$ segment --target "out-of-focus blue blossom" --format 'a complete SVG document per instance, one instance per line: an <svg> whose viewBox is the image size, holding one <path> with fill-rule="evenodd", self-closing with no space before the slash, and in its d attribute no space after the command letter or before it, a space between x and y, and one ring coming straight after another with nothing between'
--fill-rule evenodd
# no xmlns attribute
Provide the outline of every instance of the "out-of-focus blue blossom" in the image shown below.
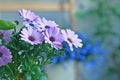
<svg viewBox="0 0 120 80"><path fill-rule="evenodd" d="M91 48L90 52L92 55L92 57L87 60L89 61L86 61L85 65L88 64L92 64L93 65L91 62L88 62L92 60L93 61L94 59L94 63L97 63L95 65L100 65L104 64L105 60L106 50L104 50L101 46L101 44L97 43Z"/></svg>
<svg viewBox="0 0 120 80"><path fill-rule="evenodd" d="M66 60L74 60L81 61L86 59L86 56L90 53L88 52L91 48L92 46L89 42L88 44L87 37L83 34L79 34L79 38L82 39L84 46L81 48L74 48L74 51L71 51L69 45L65 42L63 42L64 48L65 46L65 51L63 56L51 58L53 59L51 61L54 63L61 63L65 61Z"/></svg>
<svg viewBox="0 0 120 80"><path fill-rule="evenodd" d="M54 57L50 60L54 63L63 63L67 58L67 56L65 52L64 53L62 56L56 57Z"/></svg>
<svg viewBox="0 0 120 80"><path fill-rule="evenodd" d="M88 40L87 39L87 36L85 34L81 33L76 33L80 36L77 36L84 41Z"/></svg>
<svg viewBox="0 0 120 80"><path fill-rule="evenodd" d="M83 62L84 66L83 64L84 70L86 70L87 74L92 77L91 78L90 80L96 80L101 79L102 80L101 77L103 77L104 73L105 75L105 71L106 67L105 69L106 62L106 58L107 54L106 55L107 51L102 47L101 42L102 41L97 41L93 44L92 45L92 46L90 50L89 51L89 52L91 55L87 57L87 61L86 59L84 63ZM104 65L104 69L100 69L103 67Z"/></svg>
<svg viewBox="0 0 120 80"><path fill-rule="evenodd" d="M95 68L96 64L95 60L88 60L90 61L86 61L88 62L84 65L86 69L91 69Z"/></svg>
<svg viewBox="0 0 120 80"><path fill-rule="evenodd" d="M58 63L62 63L66 61L69 61L74 60L78 62L83 62L82 65L83 63L83 67L84 73L83 73L86 77L86 72L90 77L91 75L91 79L89 80L98 80L98 78L102 77L103 74L104 76L105 71L100 69L102 67L106 65L105 63L106 59L105 57L107 56L106 51L102 46L102 44L100 40L93 42L88 39L84 34L79 34L79 38L82 39L83 43L83 47L81 48L74 48L74 51L71 51L67 43L64 42L63 45L64 43L65 50L64 55L60 57L53 59L53 62ZM86 79L84 80L88 80L90 79Z"/></svg>
<svg viewBox="0 0 120 80"><path fill-rule="evenodd" d="M96 65L96 60L95 62L96 58L96 56L100 57L97 59L98 60L97 64L98 63L102 64L104 62L104 58L102 54L104 53L104 51L101 46L101 41L95 41L97 42L93 44L87 37L83 34L78 33L80 39L82 39L83 43L83 47L81 48L75 48L74 46L74 51L71 51L67 43L65 41L63 44L65 48L65 51L63 56L58 57L54 57L52 60L52 62L57 63L62 63L67 60L75 60L79 62L80 61L85 61L85 65L87 69L88 67ZM89 59L90 58L92 59Z"/></svg>
<svg viewBox="0 0 120 80"><path fill-rule="evenodd" d="M58 58L56 57L55 57L50 60L54 63L57 63L58 62Z"/></svg>
<svg viewBox="0 0 120 80"><path fill-rule="evenodd" d="M68 60L70 58L71 59L75 59L76 57L76 53L74 52L70 52L72 53L68 53Z"/></svg>
<svg viewBox="0 0 120 80"><path fill-rule="evenodd" d="M86 59L86 56L82 55L80 55L77 59L78 61L82 61Z"/></svg>
<svg viewBox="0 0 120 80"><path fill-rule="evenodd" d="M61 63L62 63L66 60L67 56L65 52L63 55L63 56L58 57L58 62Z"/></svg>

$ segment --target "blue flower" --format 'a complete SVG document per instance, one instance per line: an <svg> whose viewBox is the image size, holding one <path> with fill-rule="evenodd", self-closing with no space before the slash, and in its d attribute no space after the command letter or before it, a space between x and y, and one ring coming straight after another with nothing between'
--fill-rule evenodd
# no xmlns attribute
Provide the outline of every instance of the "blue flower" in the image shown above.
<svg viewBox="0 0 120 80"><path fill-rule="evenodd" d="M71 59L75 59L76 57L76 53L75 52L71 52L70 54L69 52L69 58Z"/></svg>
<svg viewBox="0 0 120 80"><path fill-rule="evenodd" d="M63 63L67 58L67 56L65 52L64 53L62 56L58 57L58 61L59 63Z"/></svg>
<svg viewBox="0 0 120 80"><path fill-rule="evenodd" d="M94 69L96 65L96 64L95 60L91 60L87 61L84 65L86 69Z"/></svg>
<svg viewBox="0 0 120 80"><path fill-rule="evenodd" d="M58 62L58 58L57 57L53 57L51 60L51 62L56 63Z"/></svg>
<svg viewBox="0 0 120 80"><path fill-rule="evenodd" d="M81 51L81 54L86 55L88 54L88 50L83 48Z"/></svg>
<svg viewBox="0 0 120 80"><path fill-rule="evenodd" d="M81 40L85 42L87 40L87 36L86 35L82 33L78 33L80 39L83 39Z"/></svg>
<svg viewBox="0 0 120 80"><path fill-rule="evenodd" d="M94 44L83 34L81 34L77 35L81 38L84 44L82 48L75 48L74 46L74 51L71 51L69 45L65 42L63 42L63 43L65 50L64 55L57 58L53 59L53 62L58 63L62 63L67 60L72 60L81 61L85 61L86 59L86 62L88 61L87 60L89 61L85 64L88 65L88 64L89 63L91 63L92 66L93 62L94 62L95 65L95 61L94 61L93 61L95 57L98 55L99 55L99 58L101 57L101 53L103 53L104 52L102 48L101 47L101 42L100 41L96 41L96 43ZM100 59L98 60L100 60L99 64L100 63L104 62L104 57ZM90 62L89 60L89 56L91 55L93 59L92 62L90 58Z"/></svg>
<svg viewBox="0 0 120 80"><path fill-rule="evenodd" d="M79 60L82 61L86 59L86 56L82 55L80 57L79 55Z"/></svg>

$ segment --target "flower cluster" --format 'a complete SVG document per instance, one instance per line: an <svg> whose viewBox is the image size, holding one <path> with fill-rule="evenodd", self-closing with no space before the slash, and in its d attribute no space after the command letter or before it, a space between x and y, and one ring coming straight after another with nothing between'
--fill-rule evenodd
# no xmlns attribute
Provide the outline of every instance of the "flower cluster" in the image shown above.
<svg viewBox="0 0 120 80"><path fill-rule="evenodd" d="M1 66L5 65L12 61L12 56L10 50L5 47L6 46L0 46L0 65ZM5 30L0 30L0 45L1 45L1 44L3 40L2 41L3 37L6 42L7 43L8 43L12 40L11 39L10 37L12 32L9 30L7 30L3 31Z"/></svg>
<svg viewBox="0 0 120 80"><path fill-rule="evenodd" d="M69 30L71 29L62 30L61 31L59 27L58 29L58 23L57 25L54 21L48 20L47 20L44 18L41 19L41 18L32 12L28 10L26 10L22 9L24 10L19 10L19 13L21 17L22 17L24 21L24 26L27 28L24 28L21 32L20 36L22 37L21 39L28 42L32 44L32 45L42 43L45 39L45 42L51 44L51 46L57 49L61 49L62 47L62 42L65 41L68 43L72 51L73 51L73 44L76 47L82 47L82 43L81 45L82 40L77 38L79 37L74 33L74 31Z"/></svg>
<svg viewBox="0 0 120 80"><path fill-rule="evenodd" d="M91 55L89 52L90 51L92 47L91 44L90 45L85 35L81 34L78 35L78 36L81 40L82 38L83 44L84 44L82 48L80 48L72 47L73 50L74 48L74 51L71 50L71 45L70 47L68 43L70 42L67 43L67 41L62 44L66 47L65 50L64 55L58 56L55 57L51 59L53 61L51 62L57 63L61 63L67 60L72 60L81 61L85 60L88 55L90 54ZM74 37L73 39L75 39ZM78 43L77 45L79 45ZM70 35L69 34L69 36L70 36ZM76 42L77 42L77 41L76 40Z"/></svg>
<svg viewBox="0 0 120 80"><path fill-rule="evenodd" d="M51 60L53 57L62 55L66 46L63 45L64 41L65 42L69 45L71 51L75 50L72 48L74 47L79 48L77 47L82 47L82 40L78 38L78 35L73 31L69 29L64 30L63 28L62 30L58 27L59 25L55 23L55 21L44 19L46 18L41 18L33 12L29 10L27 10L23 9L18 11L20 16L23 20L23 24L24 26L17 32L15 27L13 31L10 30L0 30L0 66L1 70L0 73L5 70L7 71L6 67L4 67L5 65L9 69L11 73L8 75L0 75L0 78L10 77L16 79L20 80L19 79L33 80L39 79L41 75L44 75L40 72L42 71L41 68L47 64L51 62ZM2 23L1 21L2 25L5 25ZM5 73L3 74L7 74L9 73ZM3 29L1 26L0 27L2 29ZM14 72L11 72L12 71Z"/></svg>
<svg viewBox="0 0 120 80"><path fill-rule="evenodd" d="M80 62L80 61L84 61L86 65L90 62L92 61L89 59L92 55L93 60L94 58L94 57L99 55L99 58L102 63L103 57L104 52L105 54L105 50L103 50L100 44L102 44L98 41L97 40L96 44L93 44L86 36L86 35L78 33L78 36L81 40L82 38L83 44L84 44L82 48L75 48L74 46L74 51L71 51L69 46L66 42L62 45L66 46L65 50L64 55L58 56L51 59L53 61L51 62L58 63L63 63L65 61L70 60L74 60Z"/></svg>

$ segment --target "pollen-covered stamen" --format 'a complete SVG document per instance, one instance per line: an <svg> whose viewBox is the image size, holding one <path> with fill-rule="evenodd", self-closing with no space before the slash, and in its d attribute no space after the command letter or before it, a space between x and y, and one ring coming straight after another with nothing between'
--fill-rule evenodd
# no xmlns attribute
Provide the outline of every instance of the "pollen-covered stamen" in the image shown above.
<svg viewBox="0 0 120 80"><path fill-rule="evenodd" d="M0 57L2 57L3 53L1 51L0 53Z"/></svg>
<svg viewBox="0 0 120 80"><path fill-rule="evenodd" d="M35 38L33 36L29 36L28 40L29 39L31 41L35 41Z"/></svg>
<svg viewBox="0 0 120 80"><path fill-rule="evenodd" d="M0 38L1 40L4 35L1 33L0 34Z"/></svg>
<svg viewBox="0 0 120 80"><path fill-rule="evenodd" d="M72 43L72 40L70 38L66 39L71 43Z"/></svg>
<svg viewBox="0 0 120 80"><path fill-rule="evenodd" d="M55 40L55 38L51 36L50 38L49 38L51 42L54 42Z"/></svg>

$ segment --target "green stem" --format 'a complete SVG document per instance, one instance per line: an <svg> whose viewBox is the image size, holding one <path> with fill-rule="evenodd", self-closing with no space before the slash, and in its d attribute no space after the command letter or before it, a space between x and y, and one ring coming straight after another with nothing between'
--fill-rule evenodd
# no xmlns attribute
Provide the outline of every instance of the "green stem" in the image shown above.
<svg viewBox="0 0 120 80"><path fill-rule="evenodd" d="M14 79L17 80L14 74L9 65L6 65L6 66L10 71Z"/></svg>
<svg viewBox="0 0 120 80"><path fill-rule="evenodd" d="M42 62L43 67L47 62L48 60L48 58Z"/></svg>

